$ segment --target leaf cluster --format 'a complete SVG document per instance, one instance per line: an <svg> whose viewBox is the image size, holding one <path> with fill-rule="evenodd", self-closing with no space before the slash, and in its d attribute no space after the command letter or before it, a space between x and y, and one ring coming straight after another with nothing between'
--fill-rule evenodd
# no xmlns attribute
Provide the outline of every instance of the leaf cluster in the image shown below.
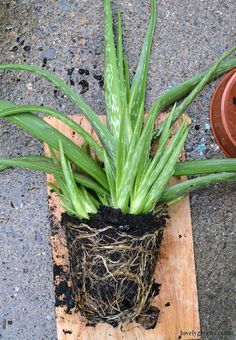
<svg viewBox="0 0 236 340"><path fill-rule="evenodd" d="M78 124L64 114L52 108L33 105L15 105L5 100L0 100L0 117L18 125L49 146L51 157L35 156L0 159L0 170L10 167L22 167L53 174L57 184L51 186L57 193L65 210L71 215L75 215L80 219L87 218L96 212L101 204L121 209L125 213L139 214L151 212L163 203L167 205L173 204L186 196L189 192L206 184L211 183L236 180L236 160L217 159L208 161L179 162L180 155L187 137L191 121L186 115L182 115L207 83L236 66L236 58L226 60L236 49L232 48L222 56L206 71L197 75L164 93L155 102L145 116L145 97L151 48L156 25L157 12L156 0L151 0L151 15L134 78L131 83L128 63L123 50L122 22L120 12L117 13L117 36L115 40L112 11L110 0L103 0L104 10L104 51L105 55L104 76L107 125L103 123L89 105L63 81L47 70L35 66L10 64L0 65L0 70L20 70L34 73L46 79L60 89L83 113L95 131L99 140L99 144ZM37 115L38 111L60 120L82 137L84 141L82 146L76 145L64 135L51 126ZM167 185L173 176L193 175L206 175L172 186ZM155 124L158 115L165 109L171 108L163 123L156 129ZM182 114L178 128L174 130L173 125ZM155 147L156 153L152 152Z"/></svg>

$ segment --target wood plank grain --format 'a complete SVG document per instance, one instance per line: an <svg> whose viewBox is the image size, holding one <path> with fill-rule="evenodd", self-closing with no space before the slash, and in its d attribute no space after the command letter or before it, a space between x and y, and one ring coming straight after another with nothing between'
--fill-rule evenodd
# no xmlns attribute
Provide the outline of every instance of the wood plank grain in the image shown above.
<svg viewBox="0 0 236 340"><path fill-rule="evenodd" d="M129 340L169 340L180 339L179 336L184 332L199 331L200 329L197 292L194 257L191 218L189 200L187 196L181 203L177 204L169 209L170 219L167 223L167 227L164 233L164 240L161 248L161 252L155 275L156 281L162 285L159 295L154 299L153 304L157 306L161 311L159 318L158 324L155 329L147 331L134 322L122 325L122 327L114 328L105 324L100 324L95 327L86 327L86 322L78 313L66 314L64 307L56 307L56 317L58 337L59 340L95 340L99 339L104 340L109 340L113 339L118 340L124 339ZM51 239L53 262L57 265L62 266L64 272L68 273L69 269L68 256L64 232L60 225L60 216L62 211L57 198L49 189L49 208L52 213L54 221L59 227L58 233L53 233ZM46 117L45 120L75 142L77 144L82 144L82 138L76 134L69 128L59 121L53 118ZM80 124L91 134L95 137L95 133L85 119L82 116L76 115L72 118ZM47 174L47 182L53 181L53 177ZM175 179L176 182L186 180L186 178ZM181 340L189 338L182 335ZM47 146L45 146L45 153L48 154ZM103 121L106 119L101 117Z"/></svg>

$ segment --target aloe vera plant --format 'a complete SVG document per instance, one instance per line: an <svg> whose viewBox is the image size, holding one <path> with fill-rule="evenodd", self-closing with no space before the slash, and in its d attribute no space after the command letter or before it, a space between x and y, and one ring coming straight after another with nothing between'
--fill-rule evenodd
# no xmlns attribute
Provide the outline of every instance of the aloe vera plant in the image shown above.
<svg viewBox="0 0 236 340"><path fill-rule="evenodd" d="M60 89L83 113L95 131L99 140L99 144L78 124L64 114L52 108L33 105L16 105L5 100L0 100L0 117L9 121L28 131L32 135L48 145L51 157L37 156L28 156L16 158L0 158L0 172L10 167L18 167L36 170L52 174L57 184L50 184L60 199L62 206L69 215L74 217L80 222L86 221L96 214L101 206L107 206L119 210L122 214L140 215L161 211L162 207L166 207L179 201L192 191L210 183L236 181L236 159L222 159L187 161L180 161L180 155L187 137L191 122L186 114L188 107L208 83L236 66L236 58L227 59L236 49L232 48L217 60L210 68L162 94L145 115L145 99L148 67L157 14L156 0L151 0L151 16L134 78L130 81L129 69L123 48L121 13L117 12L117 40L115 40L113 30L113 20L110 0L103 0L104 8L105 65L104 75L107 124L103 123L89 105L63 81L49 71L35 66L22 64L10 64L0 65L0 71L28 71L46 79ZM83 298L78 299L81 310L85 310L84 314L94 322L107 320L112 324L128 319L126 311L122 314L120 294L125 286L123 277L125 270L121 273L122 279L117 278L117 270L104 264L108 255L100 256L110 283L116 277L116 282L121 281L120 289L115 286L116 298L110 305L109 315L106 319L106 299L100 299L95 310L87 312L87 302L92 298L86 290L83 294ZM151 279L145 279L154 269L157 256L156 241L160 243L161 237L155 234L155 240L152 234L147 242L148 246L153 243L151 259L154 264L149 271L142 267L145 258L149 256L147 250L136 255L142 257L140 268L143 278L139 286L146 288L142 291L137 290L137 295L140 301L131 313L130 319L138 316L148 303L151 290ZM83 138L84 144L79 147L37 115L39 112L58 119L71 128ZM91 229L82 224L82 233L86 231L94 251L102 252L100 242L104 242L105 234L110 232L108 227L102 230L104 236L90 235ZM175 185L169 185L172 176L183 176L203 175ZM115 237L121 241L118 246L123 245L120 266L129 262L125 256L127 248L121 234ZM169 110L164 122L155 129L155 122L159 114L168 108ZM177 130L172 127L177 119L180 119ZM132 272L131 264L126 270L127 274ZM142 236L140 240L140 249L144 246ZM85 235L77 237L81 243ZM75 233L75 225L70 229Z"/></svg>
<svg viewBox="0 0 236 340"><path fill-rule="evenodd" d="M105 91L107 126L101 122L99 118L89 105L65 83L56 76L48 71L35 66L9 64L0 66L0 70L16 70L29 71L45 78L64 92L84 114L96 132L101 142L101 146L79 125L65 115L51 108L31 105L15 105L4 100L0 100L0 117L8 120L25 129L38 139L48 144L52 150L60 150L60 160L54 155L51 159L44 157L26 157L15 159L0 158L0 166L2 170L9 166L30 168L53 174L57 180L57 187L53 186L60 197L63 206L67 212L80 218L88 218L89 213L95 213L101 204L106 204L115 208L119 208L125 213L139 214L153 211L159 203L164 202L169 205L179 197L179 184L167 189L168 182L173 175L185 175L208 174L204 177L187 182L181 192L181 198L195 188L195 180L199 187L213 181L208 175L215 172L214 182L235 180L236 160L219 159L211 161L205 161L179 162L180 153L186 139L190 124L190 120L184 117L180 127L172 141L168 144L174 122L188 107L208 82L236 66L236 58L225 60L235 51L235 47L226 53L208 70L196 76L161 95L154 103L150 110L146 122L144 119L145 95L149 61L151 48L156 22L156 1L151 0L151 16L134 79L130 85L129 72L122 45L122 31L121 16L119 11L117 17L117 47L114 40L112 14L110 0L104 0L105 40ZM100 158L100 163L96 162L84 149L76 145L36 115L37 112L45 113L62 121L83 137L88 146ZM153 128L155 121L160 112L174 105L168 116L158 129ZM154 157L150 157L153 139L158 145L157 152ZM178 101L183 98L182 103Z"/></svg>

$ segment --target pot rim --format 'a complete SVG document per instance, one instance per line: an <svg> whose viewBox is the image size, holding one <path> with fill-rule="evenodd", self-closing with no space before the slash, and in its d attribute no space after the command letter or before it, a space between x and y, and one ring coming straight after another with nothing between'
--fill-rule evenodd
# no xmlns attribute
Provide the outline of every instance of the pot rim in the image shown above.
<svg viewBox="0 0 236 340"><path fill-rule="evenodd" d="M223 123L221 111L222 100L223 94L227 85L229 81L236 72L236 67L223 77L217 86L211 100L210 109L210 117L211 129L214 137L217 143L220 148L228 158L236 157L236 147L231 141Z"/></svg>
<svg viewBox="0 0 236 340"><path fill-rule="evenodd" d="M235 72L228 82L223 93L221 104L221 111L222 121L226 132L231 142L235 147L235 151L236 149L236 139L233 137L228 125L227 120L228 107L228 103L230 99L230 93L233 86L235 85L236 81L236 72ZM235 118L235 125L236 123L236 116Z"/></svg>

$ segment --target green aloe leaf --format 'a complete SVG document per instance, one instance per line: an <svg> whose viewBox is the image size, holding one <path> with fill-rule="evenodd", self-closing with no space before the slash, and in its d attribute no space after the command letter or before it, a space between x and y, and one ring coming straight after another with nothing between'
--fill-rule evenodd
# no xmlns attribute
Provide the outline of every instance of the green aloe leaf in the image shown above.
<svg viewBox="0 0 236 340"><path fill-rule="evenodd" d="M175 103L188 95L206 75L209 72L210 68L205 71L199 73L195 75L189 79L174 87L168 90L162 94L157 98L152 107L152 109L157 106L158 106L161 112L163 112ZM235 57L228 60L222 61L218 67L212 75L208 82L216 79L236 67L236 59Z"/></svg>
<svg viewBox="0 0 236 340"><path fill-rule="evenodd" d="M145 201L145 204L142 210L142 212L146 213L152 211L155 207L157 203L161 198L165 189L165 188L168 183L174 172L175 165L180 156L180 154L183 148L186 139L188 134L188 129L187 129L182 137L180 141L176 146L169 160L166 164L163 170L158 178L149 192Z"/></svg>
<svg viewBox="0 0 236 340"><path fill-rule="evenodd" d="M163 155L166 144L169 140L172 129L171 128L172 119L176 108L175 104L165 121L164 126L164 127L159 140L157 150L153 158L148 161L144 170L142 168L142 172L139 168L135 184L135 189L134 191L137 195L137 187L141 186L142 188L143 184L140 183L140 181L145 182L145 179L151 178L155 177L153 173L158 164L158 170L159 168L158 162L162 159L163 159Z"/></svg>
<svg viewBox="0 0 236 340"><path fill-rule="evenodd" d="M193 101L206 85L214 74L221 63L233 53L236 51L236 46L235 46L223 54L213 65L210 69L209 71L192 91L182 102L180 105L178 105L175 111L175 116L173 117L173 121L175 121L187 108Z"/></svg>
<svg viewBox="0 0 236 340"><path fill-rule="evenodd" d="M60 175L54 174L54 178L56 181L57 186L52 183L49 183L49 186L55 191L59 198L61 202L62 206L69 214L82 218L84 216L81 216L75 211L73 203L71 199L69 187L68 189L67 184L63 171L62 170ZM61 160L56 158L57 157L53 149L49 146L49 148L53 163L61 168ZM74 177L74 181L76 181L75 175Z"/></svg>
<svg viewBox="0 0 236 340"><path fill-rule="evenodd" d="M120 125L124 124L120 128L118 143L120 142L119 138L123 139L122 143L125 145L126 149L131 139L132 133L131 120L129 115L128 104L127 99L128 101L129 91L129 85L126 83L130 81L127 78L127 73L126 75L127 70L125 70L125 59L123 51L123 44L122 40L123 38L122 27L121 16L120 11L118 11L117 18L118 23L117 24L118 28L117 29L118 33L117 44L117 55L119 75L122 106L122 112L120 118Z"/></svg>
<svg viewBox="0 0 236 340"><path fill-rule="evenodd" d="M216 159L202 160L186 161L178 162L175 167L174 177L175 176L189 176L203 174L207 174L223 172L236 172L236 159L231 158L233 159Z"/></svg>
<svg viewBox="0 0 236 340"><path fill-rule="evenodd" d="M0 161L0 172L12 167L15 167L12 165L8 163L12 160L31 161L35 161L37 162L44 161L44 165L47 161L47 164L45 165L51 164L51 159L47 158L48 157L36 156L22 156L24 157L12 158L3 158L5 157L0 158L3 162L2 161L2 165Z"/></svg>
<svg viewBox="0 0 236 340"><path fill-rule="evenodd" d="M182 102L182 103L178 105L175 111L175 115L173 118L173 122L177 120L179 116L183 113L203 89L210 80L214 75L215 74L217 69L224 60L229 57L232 53L236 51L236 46L235 46L223 54L212 66L196 86L188 95ZM161 106L161 101L159 97L159 101L157 101L153 108L154 108L153 113L157 112L160 110ZM163 128L163 124L161 124L156 135L157 136L160 134ZM156 111L155 105L157 105L157 109Z"/></svg>
<svg viewBox="0 0 236 340"><path fill-rule="evenodd" d="M90 107L89 105L85 103L81 97L76 93L63 81L54 74L42 68L35 66L23 64L0 64L0 70L13 70L20 71L18 70L27 71L36 74L46 79L57 87L66 94L68 98L72 100L82 111L96 132L102 144L107 151L111 156L114 156L115 148L114 141L110 133L105 125L101 121L94 111Z"/></svg>
<svg viewBox="0 0 236 340"><path fill-rule="evenodd" d="M102 168L83 151L76 145L56 129L52 127L46 122L40 118L30 113L22 113L17 115L13 115L4 118L10 121L25 129L35 137L45 143L49 145L54 149L59 150L59 141L60 139L63 145L63 149L66 155L71 161L82 169L99 183L106 189L109 190L106 176ZM0 101L0 118L4 116L3 110L16 106L6 101Z"/></svg>
<svg viewBox="0 0 236 340"><path fill-rule="evenodd" d="M87 175L79 173L77 171L73 173L75 181L80 184L89 189L94 190L95 193L96 191L96 194L104 196L108 196L109 194L104 188L90 177ZM60 161L57 157L53 149L49 146L50 153L52 158L52 160L50 159L55 165L60 166ZM54 176L55 177L57 182L58 182L58 177ZM60 185L61 188L61 182L59 185Z"/></svg>
<svg viewBox="0 0 236 340"><path fill-rule="evenodd" d="M118 10L117 19L117 36L118 34L117 41L117 55L119 74L121 87L122 95L122 101L125 105L128 111L128 107L130 95L130 84L129 69L127 60L124 54L123 47L123 41L122 22L120 10ZM131 124L130 117L128 117L129 127L131 130ZM129 112L125 113L129 115Z"/></svg>
<svg viewBox="0 0 236 340"><path fill-rule="evenodd" d="M122 112L121 90L119 72L114 38L113 25L112 13L110 0L103 0L104 8L104 41L105 47L104 51L105 55L105 64L104 77L105 91L106 111L109 128L116 141L118 140L120 128L120 119Z"/></svg>
<svg viewBox="0 0 236 340"><path fill-rule="evenodd" d="M129 105L130 99L130 80L129 69L128 62L125 56L124 57L124 76L125 86L127 105Z"/></svg>
<svg viewBox="0 0 236 340"><path fill-rule="evenodd" d="M134 79L132 83L131 91L130 96L129 109L132 121L133 126L139 124L140 128L143 121L144 112L145 96L146 87L148 71L148 66L149 62L152 43L154 33L156 24L157 11L156 0L151 0L151 16L147 32L144 41L140 57Z"/></svg>
<svg viewBox="0 0 236 340"><path fill-rule="evenodd" d="M60 190L57 186L52 183L48 183L49 187L56 193L60 200L60 203L62 207L66 211L72 216L76 216L79 218L83 218L83 216L80 216L74 209L72 202L69 200L67 195L65 195L65 191L64 193L61 187Z"/></svg>
<svg viewBox="0 0 236 340"><path fill-rule="evenodd" d="M45 157L39 156L31 156L29 157L9 158L0 158L0 165L6 168L14 167L30 169L40 171L51 174L60 175L62 174L61 169L57 166L53 164L53 162Z"/></svg>
<svg viewBox="0 0 236 340"><path fill-rule="evenodd" d="M133 187L138 173L143 173L145 168L149 161L150 155L152 136L154 121L152 125L152 119L148 119L148 124L146 123L141 133L140 134L140 129L139 124L136 124L129 147L123 167L122 175L117 184L117 204L118 208L122 209L127 205L132 194Z"/></svg>
<svg viewBox="0 0 236 340"><path fill-rule="evenodd" d="M50 116L54 117L63 122L70 127L83 138L92 146L97 153L100 158L104 157L103 156L103 152L102 149L98 144L82 127L69 117L56 110L46 107L30 105L17 105L16 107L12 107L7 109L5 108L1 110L1 102L0 105L0 117L4 118L13 115L24 113L30 113L39 112L44 113Z"/></svg>
<svg viewBox="0 0 236 340"><path fill-rule="evenodd" d="M104 149L104 162L105 170L106 172L109 185L110 192L111 198L111 202L109 203L113 205L111 206L116 206L116 191L115 178L115 174L110 161Z"/></svg>
<svg viewBox="0 0 236 340"><path fill-rule="evenodd" d="M122 94L122 99L123 103L127 99L126 96L125 82L124 69L124 64L123 45L123 38L122 29L121 14L119 10L118 9L117 18L117 57L119 76L120 86ZM126 103L125 103L126 105L128 104Z"/></svg>
<svg viewBox="0 0 236 340"><path fill-rule="evenodd" d="M183 122L176 133L168 146L162 152L162 156L157 164L153 158L153 163L151 162L149 167L143 175L143 177L138 187L131 200L131 208L130 208L133 213L137 213L141 211L146 206L154 205L158 200L161 194L161 190L164 190L165 186L169 179L172 175L172 167L174 169L175 164L178 160L179 155L182 149L181 148L186 138L186 134L187 128L190 122L186 116ZM171 116L173 115L173 111Z"/></svg>
<svg viewBox="0 0 236 340"><path fill-rule="evenodd" d="M60 160L62 169L66 185L68 192L68 196L70 200L73 205L74 209L79 216L84 218L88 218L88 212L85 207L85 198L81 192L76 184L71 167L69 161L67 161L64 154L63 147L61 141L59 142Z"/></svg>
<svg viewBox="0 0 236 340"><path fill-rule="evenodd" d="M55 164L51 159L41 156L24 156L26 157L10 158L0 158L0 172L6 169L13 167L20 168L24 168L39 171L57 176L62 177L63 174L60 166ZM91 178L89 176L75 172L74 177L76 182L79 183L87 188L94 190L97 194L104 195L110 195L104 188Z"/></svg>
<svg viewBox="0 0 236 340"><path fill-rule="evenodd" d="M108 185L107 181L106 176L102 168L83 151L76 145L57 130L52 127L42 119L30 113L22 113L19 115L13 115L4 118L26 130L38 139L54 148L54 149L59 150L59 139L62 142L65 154L72 162L80 167L84 171L98 182L106 189L108 190ZM4 110L14 107L14 105L6 101L0 101L0 118L4 116Z"/></svg>
<svg viewBox="0 0 236 340"><path fill-rule="evenodd" d="M226 182L236 181L236 172L233 173L229 172L223 172L221 173L212 174L204 176L203 176L185 181L175 185L171 186L165 190L162 196L161 201L166 202L170 204L174 201L180 197L183 197L193 191L209 184L217 183Z"/></svg>
<svg viewBox="0 0 236 340"><path fill-rule="evenodd" d="M120 117L120 124L119 137L117 143L117 150L116 173L116 188L118 188L120 184L120 180L122 171L132 135L132 131L130 118L128 109L127 96L127 86L125 77L124 60L123 48L122 37L122 32L121 15L119 10L118 13L118 27L117 32L118 30L117 47L117 56L119 73L120 83L120 87L122 103L122 113Z"/></svg>

